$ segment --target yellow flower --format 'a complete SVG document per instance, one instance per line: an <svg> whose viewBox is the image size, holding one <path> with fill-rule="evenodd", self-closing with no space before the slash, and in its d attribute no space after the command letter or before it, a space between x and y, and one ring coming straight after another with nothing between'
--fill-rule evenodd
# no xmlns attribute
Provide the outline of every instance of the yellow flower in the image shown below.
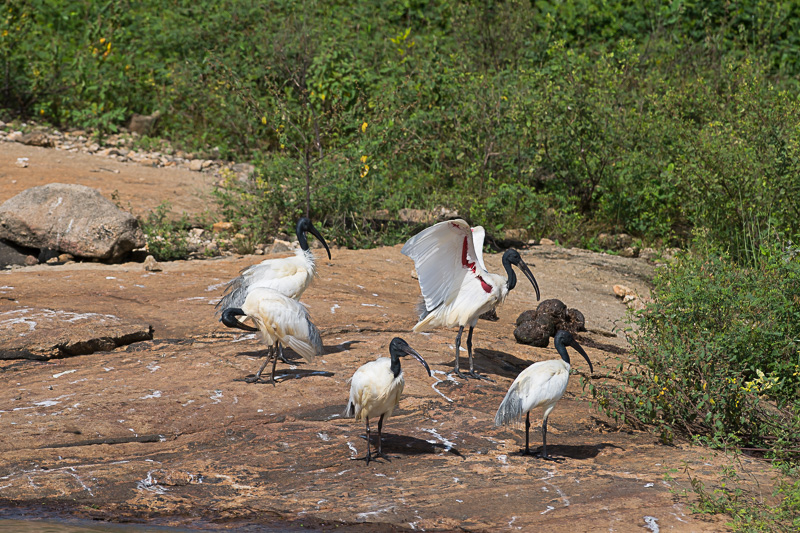
<svg viewBox="0 0 800 533"><path fill-rule="evenodd" d="M362 163L366 163L367 159L367 155L362 155L360 159Z"/></svg>
<svg viewBox="0 0 800 533"><path fill-rule="evenodd" d="M361 126L362 133L365 132L368 126L368 124L367 122L363 122Z"/></svg>
<svg viewBox="0 0 800 533"><path fill-rule="evenodd" d="M99 41L101 44L105 42L105 38L100 38L100 41Z"/></svg>
<svg viewBox="0 0 800 533"><path fill-rule="evenodd" d="M262 116L261 120L262 124L266 125L267 121L266 116Z"/></svg>
<svg viewBox="0 0 800 533"><path fill-rule="evenodd" d="M326 98L326 95L323 93L320 94L320 99L324 102Z"/></svg>

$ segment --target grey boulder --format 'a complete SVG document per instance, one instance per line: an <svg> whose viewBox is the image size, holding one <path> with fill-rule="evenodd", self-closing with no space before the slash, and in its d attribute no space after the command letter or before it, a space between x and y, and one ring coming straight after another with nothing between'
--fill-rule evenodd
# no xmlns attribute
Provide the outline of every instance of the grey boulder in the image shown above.
<svg viewBox="0 0 800 533"><path fill-rule="evenodd" d="M65 252L77 257L116 261L130 251L145 246L144 236L135 217L120 209L94 189L82 185L54 183L28 189L11 198L0 206L0 237L21 246Z"/></svg>

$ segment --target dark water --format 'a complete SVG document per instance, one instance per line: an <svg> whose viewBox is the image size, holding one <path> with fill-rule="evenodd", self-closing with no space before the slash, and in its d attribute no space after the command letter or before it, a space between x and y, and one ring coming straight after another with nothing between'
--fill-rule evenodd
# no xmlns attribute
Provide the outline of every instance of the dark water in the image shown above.
<svg viewBox="0 0 800 533"><path fill-rule="evenodd" d="M87 520L67 519L18 519L0 518L0 533L196 533L200 531L218 531L222 529L229 531L234 530L238 532L280 533L302 531L321 531L312 525L284 525L277 527L269 525L241 524L231 528L231 524L224 528L214 527L209 524L204 525L198 524L198 528L193 529L156 526L150 526L143 524L119 524Z"/></svg>
<svg viewBox="0 0 800 533"><path fill-rule="evenodd" d="M0 533L167 533L197 531L180 528L150 527L142 525L121 525L95 522L91 521L80 521L28 520L0 519Z"/></svg>

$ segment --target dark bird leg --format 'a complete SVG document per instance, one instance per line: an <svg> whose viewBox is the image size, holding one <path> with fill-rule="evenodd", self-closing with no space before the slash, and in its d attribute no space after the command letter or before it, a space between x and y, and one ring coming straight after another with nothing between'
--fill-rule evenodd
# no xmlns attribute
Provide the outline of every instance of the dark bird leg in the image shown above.
<svg viewBox="0 0 800 533"><path fill-rule="evenodd" d="M529 444L529 437L530 421L530 417L529 413L530 412L526 413L526 420L525 427L526 433L525 450L523 454L524 455L533 455L530 453Z"/></svg>
<svg viewBox="0 0 800 533"><path fill-rule="evenodd" d="M542 450L541 458L547 460L557 462L562 462L563 459L556 458L552 458L547 455L546 444L547 422L546 416L543 421L542 428L543 443Z"/></svg>
<svg viewBox="0 0 800 533"><path fill-rule="evenodd" d="M390 462L390 458L386 455L382 453L382 426L384 418L384 415L382 414L379 419L378 428L378 440L376 457L381 457L385 459Z"/></svg>
<svg viewBox="0 0 800 533"><path fill-rule="evenodd" d="M463 379L467 379L467 376L466 376L460 372L459 365L460 345L464 327L460 326L455 342L455 358L454 369L453 373Z"/></svg>
<svg viewBox="0 0 800 533"><path fill-rule="evenodd" d="M469 365L470 369L469 373L472 377L477 379L481 379L493 382L493 380L485 376L481 375L474 370L472 342L472 338L474 327L470 326L466 343L469 357Z"/></svg>
<svg viewBox="0 0 800 533"><path fill-rule="evenodd" d="M271 359L274 353L274 346L270 346L267 350L267 357L257 373L253 376L245 378L246 383L253 383L258 382L260 378L263 371Z"/></svg>
<svg viewBox="0 0 800 533"><path fill-rule="evenodd" d="M277 362L279 358L285 361L283 354L282 347L281 343L278 340L277 345L277 351L278 351L276 355L273 359L273 364L269 382L271 382L275 387L276 382L275 377L275 373Z"/></svg>
<svg viewBox="0 0 800 533"><path fill-rule="evenodd" d="M281 349L279 357L282 362L286 364L293 364L291 361L286 358Z"/></svg>
<svg viewBox="0 0 800 533"><path fill-rule="evenodd" d="M352 458L352 460L365 460L367 465L368 465L371 459L370 448L370 432L369 417L366 417L366 430L367 440L366 438L367 444L367 452L366 456L358 458Z"/></svg>

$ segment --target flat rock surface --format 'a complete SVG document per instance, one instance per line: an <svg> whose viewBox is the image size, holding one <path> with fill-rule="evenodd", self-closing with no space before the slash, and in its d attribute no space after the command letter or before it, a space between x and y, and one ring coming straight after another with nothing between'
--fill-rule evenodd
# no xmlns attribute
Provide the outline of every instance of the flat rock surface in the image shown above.
<svg viewBox="0 0 800 533"><path fill-rule="evenodd" d="M0 312L0 359L32 359L45 360L50 358L89 354L99 351L109 351L119 346L152 339L152 331L148 324L134 323L109 314L81 313L59 310L25 307L19 307L14 309ZM9 291L8 287L0 288L0 294Z"/></svg>
<svg viewBox="0 0 800 533"><path fill-rule="evenodd" d="M556 357L555 351L516 344L512 334L517 315L536 306L533 290L522 282L498 311L498 322L480 321L475 333L476 367L496 382L461 381L447 375L453 364L454 329L411 334L419 288L411 274L411 262L397 246L363 251L334 250L331 262L317 251L319 277L303 297L322 333L326 354L309 365L290 352L294 365L278 364L278 385L242 381L259 367L265 352L253 336L221 327L212 313L226 281L264 257L248 256L213 260L164 263L162 272L146 272L140 263L42 265L0 272L0 317L33 308L80 314L108 315L154 325L155 339L88 355L45 361L0 361L4 385L0 392L0 496L7 505L44 506L77 516L116 520L158 520L163 524L190 526L198 520L224 529L232 524L371 523L377 529L401 528L450 530L647 531L653 523L662 531L723 531L724 520L692 515L684 500L672 493L688 487L688 478L669 480L664 475L688 467L698 479L714 481L726 458L699 447L660 445L652 434L618 429L594 410L579 384L588 369L578 360L568 390L549 419L549 452L563 460L556 463L518 455L525 440L522 428L494 428L493 415L514 377L530 363ZM542 287L542 299L556 297L585 314L589 332L578 335L601 376L627 344L621 333L627 308L613 295L612 286L621 281L645 295L653 267L643 261L543 246L523 254ZM387 353L390 339L401 335L426 358L435 374L430 378L412 358L402 361L407 385L399 408L384 426L384 448L392 461L352 461L366 452L363 424L341 417L347 399L348 379L359 365ZM763 464L745 459L744 467L768 486ZM500 254L486 255L489 270L500 271ZM539 448L540 432L531 429L532 446ZM539 428L541 412L532 412L533 428Z"/></svg>
<svg viewBox="0 0 800 533"><path fill-rule="evenodd" d="M588 370L579 357L566 394L549 418L548 451L563 461L554 463L520 455L525 429L493 426L494 413L515 376L530 363L557 357L554 349L525 346L513 341L514 322L522 311L537 308L533 290L523 278L498 312L498 322L480 320L475 332L476 368L496 382L451 379L455 330L411 334L419 291L412 262L395 247L360 251L334 250L331 262L317 250L318 278L302 297L322 333L326 353L310 365L288 352L292 365L278 363L278 385L242 381L259 368L266 351L251 335L226 329L214 317L214 307L227 281L264 256L161 263L162 272L148 272L138 263L41 265L0 272L0 318L53 318L43 344L79 334L83 318L95 327L109 316L125 324L153 326L155 338L85 355L46 360L0 360L0 507L26 509L31 517L49 512L76 517L225 529L267 526L283 530L334 529L346 522L346 530L593 531L726 531L725 518L691 514L684 491L691 493L687 472L712 488L730 459L702 447L664 446L650 433L620 429L596 411L580 385ZM207 199L212 176L180 169L155 169L101 157L0 142L0 202L29 187L57 181L92 186L138 215L169 199L176 211L197 215L214 203ZM613 286L621 283L645 297L655 268L646 261L542 245L524 252L546 299L555 297L584 314L588 331L577 336L594 363L596 379L604 378L625 354L626 306L614 295ZM407 385L399 407L384 426L384 448L392 461L351 461L365 454L364 425L342 417L349 389L347 380L361 364L387 354L389 341L399 334L431 364L432 378L412 358L402 361ZM743 457L737 467L767 495L773 486L764 463ZM2 348L29 328L23 320L0 334ZM541 411L532 412L531 443L539 448ZM502 272L499 253L484 256L490 271ZM18 157L29 157L27 169L13 166Z"/></svg>

